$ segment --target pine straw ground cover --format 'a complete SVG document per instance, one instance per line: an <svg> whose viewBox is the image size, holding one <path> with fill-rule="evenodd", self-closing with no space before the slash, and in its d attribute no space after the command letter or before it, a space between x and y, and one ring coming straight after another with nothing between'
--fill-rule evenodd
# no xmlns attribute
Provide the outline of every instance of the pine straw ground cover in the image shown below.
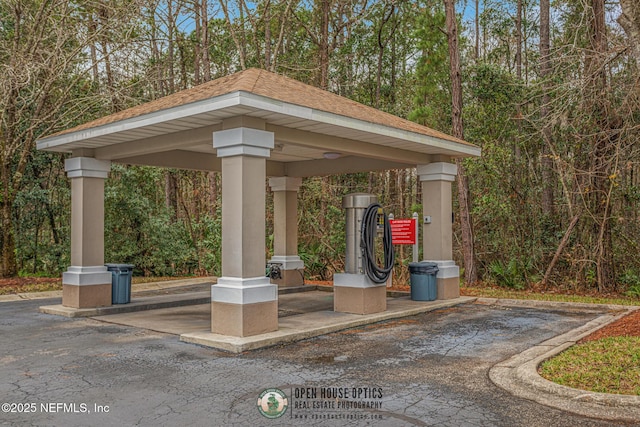
<svg viewBox="0 0 640 427"><path fill-rule="evenodd" d="M13 277L11 278L0 278L0 295L8 295L22 293L38 292L62 290L62 282L60 277L55 278L43 277ZM132 283L147 283L183 279L186 277L132 277Z"/></svg>

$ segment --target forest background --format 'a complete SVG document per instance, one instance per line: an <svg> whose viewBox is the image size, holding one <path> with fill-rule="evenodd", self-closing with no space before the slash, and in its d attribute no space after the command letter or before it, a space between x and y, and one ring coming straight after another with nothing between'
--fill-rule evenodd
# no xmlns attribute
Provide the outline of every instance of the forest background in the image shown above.
<svg viewBox="0 0 640 427"><path fill-rule="evenodd" d="M640 257L638 251L640 224L640 0L565 0L479 0L464 2L421 0L103 0L99 1L5 0L0 3L0 278L21 275L59 275L70 263L70 188L61 155L35 151L35 141L40 137L250 67L268 69L442 131L457 134L482 147L482 158L464 160L456 193L464 203L456 206L454 257L464 269L466 282L484 281L520 290L533 285L580 291L623 292L640 297ZM105 189L105 261L135 264L137 275L216 275L220 273L220 174L114 164ZM396 170L305 179L299 194L299 253L305 264L307 278L328 279L343 267L345 242L341 196L353 191L376 193L386 210L399 218L421 211L415 169ZM272 249L271 194L267 190L267 255ZM411 251L398 246L398 263L407 265ZM406 268L396 268L398 279L406 281Z"/></svg>

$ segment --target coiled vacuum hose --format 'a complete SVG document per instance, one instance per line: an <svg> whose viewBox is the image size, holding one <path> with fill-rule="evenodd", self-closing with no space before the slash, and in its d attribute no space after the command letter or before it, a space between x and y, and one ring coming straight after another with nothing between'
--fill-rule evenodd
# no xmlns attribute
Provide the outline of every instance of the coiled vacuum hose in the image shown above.
<svg viewBox="0 0 640 427"><path fill-rule="evenodd" d="M378 267L375 256L375 238L377 231L378 210L383 208L379 204L373 203L367 207L363 215L361 226L361 241L360 245L362 253L362 259L363 269L367 276L375 283L384 283L388 280L394 265L395 256L392 242L391 227L386 213L383 213L384 217L383 249L384 255L383 257L384 263L383 267Z"/></svg>

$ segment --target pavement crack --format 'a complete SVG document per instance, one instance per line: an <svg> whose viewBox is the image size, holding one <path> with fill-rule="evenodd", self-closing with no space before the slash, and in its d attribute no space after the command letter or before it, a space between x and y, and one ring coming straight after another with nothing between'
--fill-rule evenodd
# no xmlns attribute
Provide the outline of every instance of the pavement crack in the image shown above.
<svg viewBox="0 0 640 427"><path fill-rule="evenodd" d="M477 329L473 335L468 337L462 341L456 344L447 350L444 355L445 357L448 356L451 351L464 345L475 338L475 337L481 332Z"/></svg>

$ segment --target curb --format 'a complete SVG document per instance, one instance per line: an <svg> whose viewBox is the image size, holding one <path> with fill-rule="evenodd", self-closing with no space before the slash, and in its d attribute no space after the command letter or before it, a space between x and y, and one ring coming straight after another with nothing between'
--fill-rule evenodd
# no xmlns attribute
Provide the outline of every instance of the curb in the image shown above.
<svg viewBox="0 0 640 427"><path fill-rule="evenodd" d="M541 363L574 345L581 339L628 314L640 309L640 307L575 303L549 303L536 301L536 304L521 304L519 299L516 304L511 300L502 300L482 298L477 303L513 306L548 307L585 310L606 309L611 312L601 315L582 326L550 339L494 365L489 372L489 378L494 384L516 396L565 411L589 417L621 422L640 423L640 396L600 393L576 389L554 383L540 376L537 369Z"/></svg>

